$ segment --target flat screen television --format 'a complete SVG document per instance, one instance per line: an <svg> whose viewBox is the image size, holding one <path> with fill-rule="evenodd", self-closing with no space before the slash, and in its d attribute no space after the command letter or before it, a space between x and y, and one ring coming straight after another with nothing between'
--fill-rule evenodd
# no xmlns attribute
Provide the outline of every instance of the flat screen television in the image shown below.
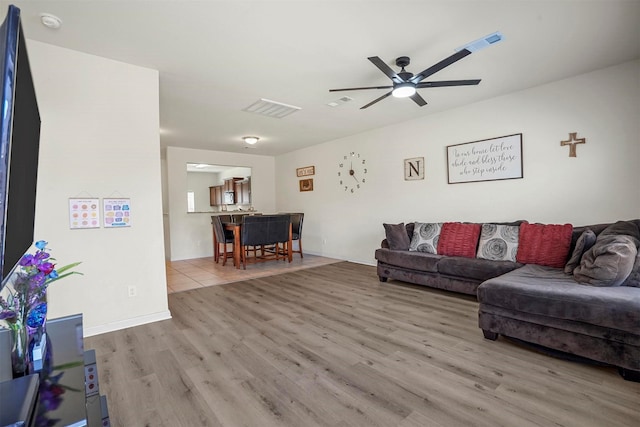
<svg viewBox="0 0 640 427"><path fill-rule="evenodd" d="M34 240L34 227L40 131L41 121L23 33L20 21L20 10L12 4L0 29L0 205L0 290L22 256L30 247Z"/></svg>

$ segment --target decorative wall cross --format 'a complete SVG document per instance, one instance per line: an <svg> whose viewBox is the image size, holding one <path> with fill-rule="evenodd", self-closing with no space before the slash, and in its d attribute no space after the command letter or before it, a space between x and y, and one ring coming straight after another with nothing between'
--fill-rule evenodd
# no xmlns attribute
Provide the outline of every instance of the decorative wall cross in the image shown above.
<svg viewBox="0 0 640 427"><path fill-rule="evenodd" d="M576 150L577 143L578 144L583 144L587 143L585 138L577 139L577 132L573 132L575 133L569 133L569 140L560 142L560 145L563 146L569 145L570 149L569 153L569 157L577 157Z"/></svg>

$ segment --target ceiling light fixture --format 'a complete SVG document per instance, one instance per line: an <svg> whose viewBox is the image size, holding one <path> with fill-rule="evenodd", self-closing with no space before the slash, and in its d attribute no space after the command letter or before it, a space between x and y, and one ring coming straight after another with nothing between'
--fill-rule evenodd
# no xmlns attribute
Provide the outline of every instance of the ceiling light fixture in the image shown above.
<svg viewBox="0 0 640 427"><path fill-rule="evenodd" d="M414 84L408 82L404 82L396 85L392 91L392 95L397 98L404 98L412 96L416 93L416 88Z"/></svg>
<svg viewBox="0 0 640 427"><path fill-rule="evenodd" d="M258 142L259 138L254 136L246 136L241 139L243 139L245 143L252 145L256 144Z"/></svg>
<svg viewBox="0 0 640 427"><path fill-rule="evenodd" d="M40 15L42 24L47 27L52 29L56 29L60 28L62 21L61 19L54 15L47 13L43 13L41 14Z"/></svg>

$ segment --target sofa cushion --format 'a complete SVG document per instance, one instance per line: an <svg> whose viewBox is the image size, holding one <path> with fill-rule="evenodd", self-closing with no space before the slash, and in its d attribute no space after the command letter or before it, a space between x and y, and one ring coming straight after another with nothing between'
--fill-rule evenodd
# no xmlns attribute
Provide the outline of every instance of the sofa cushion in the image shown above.
<svg viewBox="0 0 640 427"><path fill-rule="evenodd" d="M437 253L441 255L452 256L457 256L471 258L475 257L479 237L481 228L480 224L470 223L447 222L442 225L440 236L437 247Z"/></svg>
<svg viewBox="0 0 640 427"><path fill-rule="evenodd" d="M574 270L574 278L577 282L594 286L620 286L627 278L630 274L634 266L638 253L637 246L638 240L626 234L620 235L602 235L606 232L603 231L592 248L585 252L578 266Z"/></svg>
<svg viewBox="0 0 640 427"><path fill-rule="evenodd" d="M640 293L637 288L625 287L588 287L576 283L571 276L565 275L562 270L538 265L528 265L486 281L478 287L477 294L479 302L520 312L592 324L637 334L640 329Z"/></svg>
<svg viewBox="0 0 640 427"><path fill-rule="evenodd" d="M495 261L477 258L453 257L443 257L437 264L439 273L451 276L461 277L483 281L503 274L523 266L523 264L509 261Z"/></svg>
<svg viewBox="0 0 640 427"><path fill-rule="evenodd" d="M443 257L439 255L419 252L401 251L386 249L377 249L375 253L375 258L381 262L399 267L415 270L436 273L438 273L437 264Z"/></svg>
<svg viewBox="0 0 640 427"><path fill-rule="evenodd" d="M640 247L639 249L632 270L627 278L623 283L622 286L640 287Z"/></svg>
<svg viewBox="0 0 640 427"><path fill-rule="evenodd" d="M503 260L515 262L516 260L519 236L519 226L514 226L495 224L484 224L483 223L476 257L491 260Z"/></svg>
<svg viewBox="0 0 640 427"><path fill-rule="evenodd" d="M627 234L640 240L640 222L639 218L634 220L626 221L619 221L606 227L603 231L604 235L611 234ZM621 286L640 287L640 248L638 248L638 253L631 272L628 277Z"/></svg>
<svg viewBox="0 0 640 427"><path fill-rule="evenodd" d="M636 239L640 239L640 229L638 223L635 221L618 221L615 223L610 225L603 230L600 235L604 236L609 235L628 235Z"/></svg>
<svg viewBox="0 0 640 427"><path fill-rule="evenodd" d="M573 228L571 224L558 225L554 224L534 224L524 223L520 225L519 244L516 260L521 263L530 264L535 264L559 268L563 268L567 260Z"/></svg>
<svg viewBox="0 0 640 427"><path fill-rule="evenodd" d="M436 254L438 242L442 226L442 223L427 223L415 222L414 227L413 235L410 243L409 250L414 251Z"/></svg>
<svg viewBox="0 0 640 427"><path fill-rule="evenodd" d="M396 224L388 224L384 223L383 225L385 230L386 238L390 249L395 250L409 250L410 240L404 223Z"/></svg>
<svg viewBox="0 0 640 427"><path fill-rule="evenodd" d="M584 253L588 250L595 244L597 236L591 229L587 228L582 232L580 236L576 242L574 249L570 258L567 262L564 268L565 274L573 274L573 270L579 265L581 260Z"/></svg>

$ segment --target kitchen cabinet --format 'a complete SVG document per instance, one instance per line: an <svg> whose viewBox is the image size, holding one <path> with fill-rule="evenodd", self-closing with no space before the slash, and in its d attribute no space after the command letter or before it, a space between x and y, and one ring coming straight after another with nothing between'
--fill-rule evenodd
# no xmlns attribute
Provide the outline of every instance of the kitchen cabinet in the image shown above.
<svg viewBox="0 0 640 427"><path fill-rule="evenodd" d="M251 204L251 182L249 178L244 180L235 182L236 203L246 205Z"/></svg>
<svg viewBox="0 0 640 427"><path fill-rule="evenodd" d="M210 205L213 206L220 206L223 204L223 200L224 186L220 185L219 186L215 186L209 187L210 191Z"/></svg>

